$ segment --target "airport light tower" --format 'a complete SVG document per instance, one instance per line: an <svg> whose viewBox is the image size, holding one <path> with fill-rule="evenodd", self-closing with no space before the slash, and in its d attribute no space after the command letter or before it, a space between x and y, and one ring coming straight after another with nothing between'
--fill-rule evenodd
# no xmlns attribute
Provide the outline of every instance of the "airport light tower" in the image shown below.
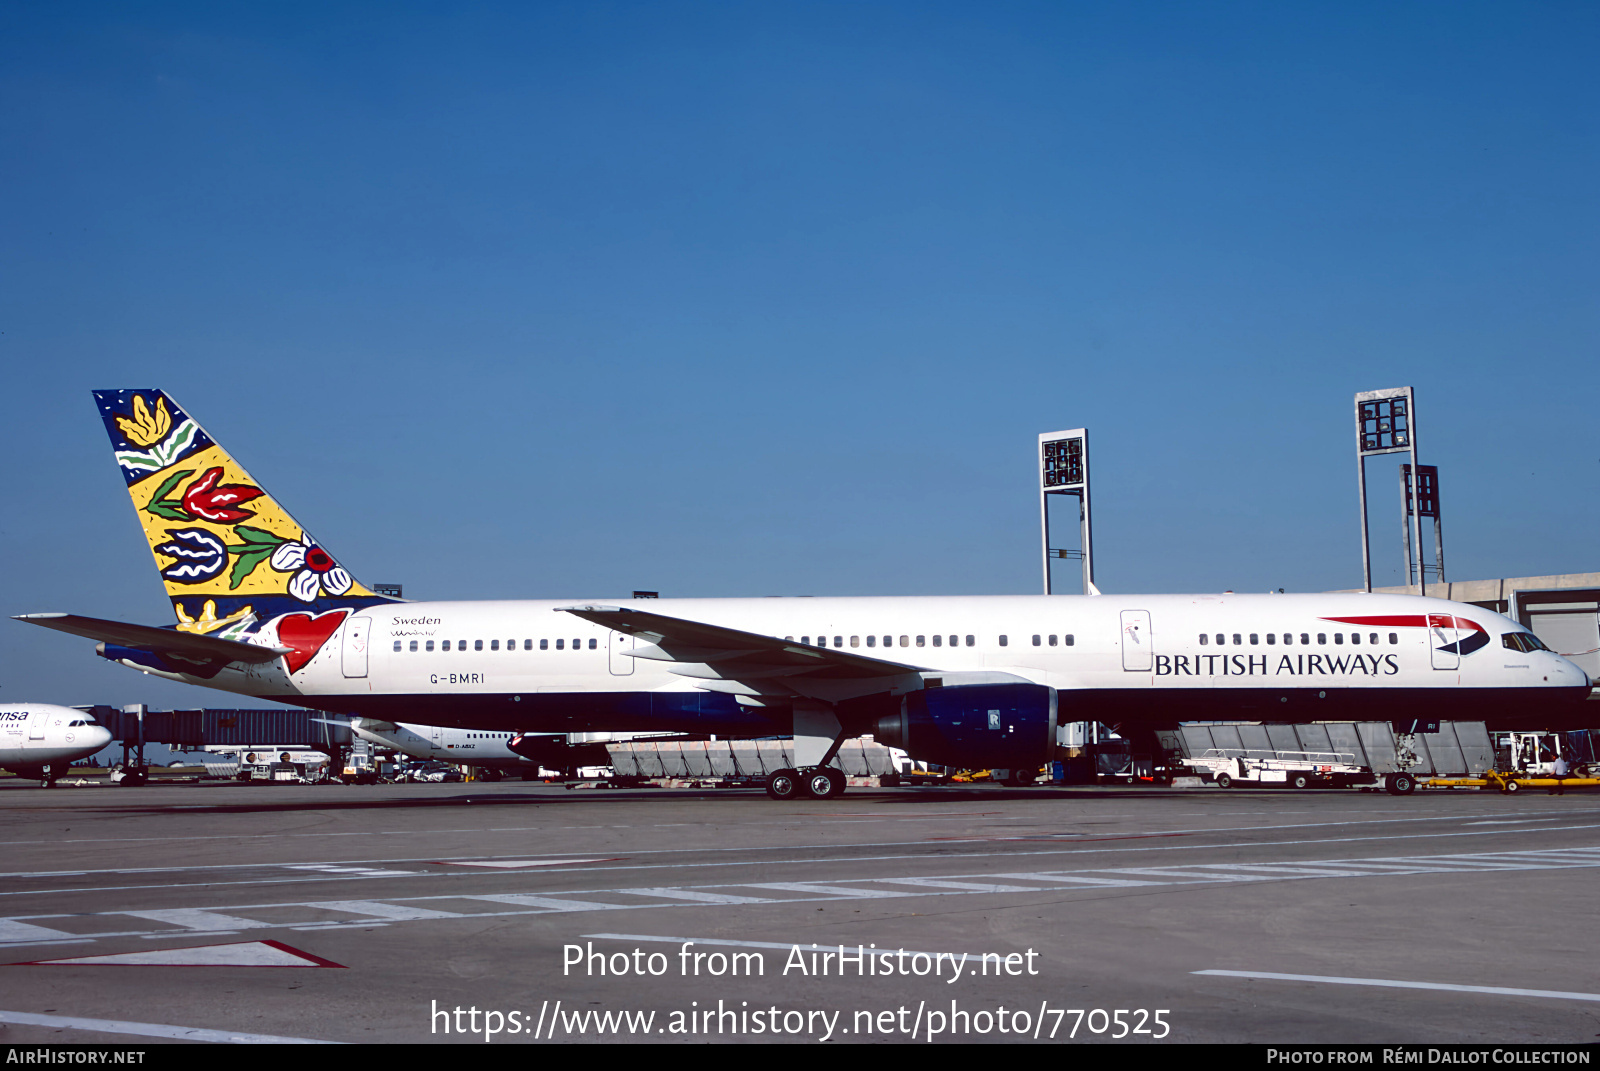
<svg viewBox="0 0 1600 1071"><path fill-rule="evenodd" d="M1368 457L1403 452L1410 454L1410 471L1418 473L1416 422L1413 390L1410 386L1358 393L1354 396L1358 448L1357 452L1364 582L1365 591L1372 592L1365 464ZM1407 546L1406 551L1408 576L1412 575L1413 563L1421 594L1426 595L1426 579L1423 571L1421 527L1421 516L1419 512L1406 517ZM1414 564L1412 557L1413 543L1416 556Z"/></svg>
<svg viewBox="0 0 1600 1071"><path fill-rule="evenodd" d="M1039 434L1039 477L1044 594L1052 594L1051 559L1081 559L1083 594L1095 593L1092 554L1092 534L1086 428ZM1073 496L1079 500L1080 549L1064 549L1051 547L1048 504L1051 495Z"/></svg>

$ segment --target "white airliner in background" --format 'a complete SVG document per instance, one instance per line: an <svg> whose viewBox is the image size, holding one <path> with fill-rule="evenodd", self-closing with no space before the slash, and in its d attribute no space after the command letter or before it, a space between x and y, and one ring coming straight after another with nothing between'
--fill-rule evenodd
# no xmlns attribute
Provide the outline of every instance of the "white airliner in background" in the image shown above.
<svg viewBox="0 0 1600 1071"><path fill-rule="evenodd" d="M569 743L566 734L524 734L506 731L490 731L449 728L437 725L401 724L366 718L354 718L349 724L351 731L367 742L419 759L433 759L495 771L488 779L507 772L537 775L542 767L562 771L584 766L606 766L611 761L603 743L591 742Z"/></svg>
<svg viewBox="0 0 1600 1071"><path fill-rule="evenodd" d="M1030 768L1051 758L1058 722L1098 721L1127 730L1218 718L1276 722L1419 719L1487 720L1499 727L1561 728L1580 719L1590 680L1521 626L1488 610L1442 600L1392 595L1160 595L703 599L612 603L582 600L406 603L363 588L166 395L156 390L96 391L96 400L178 621L167 629L63 614L29 614L21 620L96 639L103 657L166 678L363 718L503 733L668 732L750 737L794 734L796 767L771 776L767 791L776 798L837 796L845 778L831 762L842 740L865 732L921 761L965 767Z"/></svg>
<svg viewBox="0 0 1600 1071"><path fill-rule="evenodd" d="M111 732L83 712L72 708L48 704L0 705L0 768L26 778L41 780L47 788L75 761L91 756L111 742Z"/></svg>

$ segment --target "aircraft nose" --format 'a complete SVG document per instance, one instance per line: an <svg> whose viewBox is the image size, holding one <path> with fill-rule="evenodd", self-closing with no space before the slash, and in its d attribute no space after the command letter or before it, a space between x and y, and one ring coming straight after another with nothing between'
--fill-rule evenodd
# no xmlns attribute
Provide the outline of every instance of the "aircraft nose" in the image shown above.
<svg viewBox="0 0 1600 1071"><path fill-rule="evenodd" d="M112 741L112 735L106 727L98 725L88 726L85 735L88 743L92 743L99 747L104 747Z"/></svg>

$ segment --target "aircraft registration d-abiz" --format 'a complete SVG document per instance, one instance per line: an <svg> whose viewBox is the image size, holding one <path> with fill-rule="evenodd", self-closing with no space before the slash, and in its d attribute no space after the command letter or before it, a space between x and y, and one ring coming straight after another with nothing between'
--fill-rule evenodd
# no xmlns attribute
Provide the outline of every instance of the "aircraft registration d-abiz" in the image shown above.
<svg viewBox="0 0 1600 1071"><path fill-rule="evenodd" d="M0 768L26 778L41 780L47 788L75 761L91 756L111 742L111 733L83 711L49 704L0 705Z"/></svg>
<svg viewBox="0 0 1600 1071"><path fill-rule="evenodd" d="M1513 621L1474 606L1412 596L1360 594L774 598L658 600L645 607L605 601L403 602L364 588L169 397L158 389L95 392L114 452L177 617L175 626L155 627L62 614L29 614L21 620L98 640L100 655L149 674L275 701L381 720L515 733L602 731L671 732L751 737L793 734L796 768L772 775L767 790L775 798L836 796L845 782L831 762L842 740L865 732L926 762L977 768L1035 768L1051 757L1058 722L1098 721L1129 728L1221 719L1282 722L1418 719L1492 720L1500 727L1556 728L1575 717L1591 685L1586 675Z"/></svg>

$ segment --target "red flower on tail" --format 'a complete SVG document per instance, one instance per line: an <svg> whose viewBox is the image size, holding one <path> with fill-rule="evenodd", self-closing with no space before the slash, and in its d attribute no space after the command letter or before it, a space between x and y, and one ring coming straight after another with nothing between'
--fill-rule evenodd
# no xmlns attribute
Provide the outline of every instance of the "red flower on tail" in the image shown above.
<svg viewBox="0 0 1600 1071"><path fill-rule="evenodd" d="M212 467L184 490L182 500L184 508L197 518L219 524L234 524L254 516L255 512L233 507L261 496L263 492L258 488L247 485L217 485L223 473L222 467Z"/></svg>

